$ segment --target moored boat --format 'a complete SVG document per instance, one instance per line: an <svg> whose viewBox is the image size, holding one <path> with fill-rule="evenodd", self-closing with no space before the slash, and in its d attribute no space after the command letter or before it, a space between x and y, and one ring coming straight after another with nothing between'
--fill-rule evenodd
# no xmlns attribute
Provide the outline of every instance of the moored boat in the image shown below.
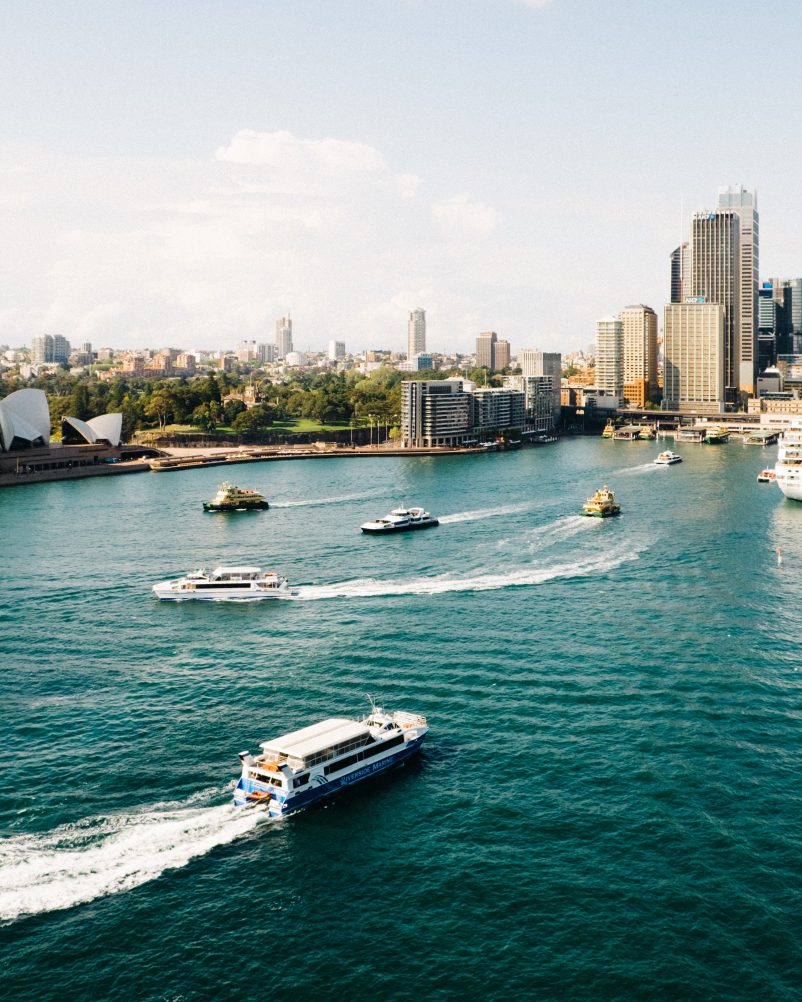
<svg viewBox="0 0 802 1002"><path fill-rule="evenodd" d="M766 468L768 469L761 470L757 475L757 482L762 483L770 483L775 482L777 476L775 470Z"/></svg>
<svg viewBox="0 0 802 1002"><path fill-rule="evenodd" d="M440 522L421 507L395 508L387 515L382 518L367 522L361 525L361 531L368 533L382 534L422 529L437 526Z"/></svg>
<svg viewBox="0 0 802 1002"><path fill-rule="evenodd" d="M613 492L606 486L605 486L595 492L594 495L583 504L581 513L588 516L604 518L620 514L620 507L615 501Z"/></svg>
<svg viewBox="0 0 802 1002"><path fill-rule="evenodd" d="M261 600L290 598L294 595L286 578L273 572L263 572L259 567L241 566L236 567L220 566L209 572L202 569L190 572L182 578L163 581L153 585L152 590L160 600L184 600L191 599L214 600Z"/></svg>
<svg viewBox="0 0 802 1002"><path fill-rule="evenodd" d="M370 714L362 719L331 718L262 743L260 753L240 752L242 772L234 792L234 803L239 806L265 803L270 816L281 816L297 811L342 789L403 762L419 751L428 730L426 717L401 711L389 713L374 706Z"/></svg>
<svg viewBox="0 0 802 1002"><path fill-rule="evenodd" d="M665 450L658 455L654 460L654 464L659 465L671 465L682 462L682 457L669 450Z"/></svg>
<svg viewBox="0 0 802 1002"><path fill-rule="evenodd" d="M714 427L709 427L706 432L703 439L704 443L714 445L726 443L729 438L729 433L726 428Z"/></svg>
<svg viewBox="0 0 802 1002"><path fill-rule="evenodd" d="M779 441L777 461L774 468L775 474L775 482L785 496L791 500L802 501L802 422L791 426L784 430Z"/></svg>
<svg viewBox="0 0 802 1002"><path fill-rule="evenodd" d="M261 493L253 489L241 488L224 481L219 487L217 493L208 502L204 502L203 507L205 511L222 512L252 510L264 510L269 509L269 504Z"/></svg>

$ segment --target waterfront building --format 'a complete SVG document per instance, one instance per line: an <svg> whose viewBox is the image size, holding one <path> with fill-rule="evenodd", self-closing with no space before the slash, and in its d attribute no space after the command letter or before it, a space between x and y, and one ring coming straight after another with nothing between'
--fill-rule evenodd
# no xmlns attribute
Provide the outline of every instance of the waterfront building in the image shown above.
<svg viewBox="0 0 802 1002"><path fill-rule="evenodd" d="M690 245L686 240L670 254L671 269L670 286L670 302L675 303L680 303L684 301L686 292L690 287Z"/></svg>
<svg viewBox="0 0 802 1002"><path fill-rule="evenodd" d="M625 308L619 315L622 331L623 372L623 395L628 405L642 408L657 393L657 315L651 307L641 304Z"/></svg>
<svg viewBox="0 0 802 1002"><path fill-rule="evenodd" d="M604 395L621 399L623 395L623 329L621 320L614 316L609 316L597 321L595 385Z"/></svg>
<svg viewBox="0 0 802 1002"><path fill-rule="evenodd" d="M712 412L722 412L725 406L725 377L726 307L720 303L685 303L666 305L664 316L664 385L663 406L664 410Z"/></svg>
<svg viewBox="0 0 802 1002"><path fill-rule="evenodd" d="M473 411L472 396L464 391L462 379L424 380L405 381L401 384L402 396L401 430L403 443L407 447L456 446L465 440L472 426Z"/></svg>
<svg viewBox="0 0 802 1002"><path fill-rule="evenodd" d="M426 326L425 311L419 307L409 312L408 325L407 359L412 359L415 355L426 352Z"/></svg>
<svg viewBox="0 0 802 1002"><path fill-rule="evenodd" d="M292 321L290 315L283 317L276 321L276 358L279 360L284 359L293 349Z"/></svg>
<svg viewBox="0 0 802 1002"><path fill-rule="evenodd" d="M555 390L554 379L551 375L510 375L504 377L503 388L515 390L524 394L525 419L524 423L527 430L543 433L550 432L555 428L555 414L559 417L560 407L560 381L558 377Z"/></svg>
<svg viewBox="0 0 802 1002"><path fill-rule="evenodd" d="M521 376L526 377L550 377L553 390L553 397L552 408L555 418L559 419L560 413L560 394L562 371L562 357L560 352L545 352L530 348L523 348L518 352L517 360L521 368Z"/></svg>
<svg viewBox="0 0 802 1002"><path fill-rule="evenodd" d="M476 367L483 368L490 370L495 370L496 366L496 345L498 338L496 332L483 332L476 338Z"/></svg>
<svg viewBox="0 0 802 1002"><path fill-rule="evenodd" d="M330 340L328 344L328 357L329 361L341 361L345 359L346 347L344 341Z"/></svg>
<svg viewBox="0 0 802 1002"><path fill-rule="evenodd" d="M485 388L475 388L471 394L473 401L473 423L475 432L499 431L510 428L524 429L526 421L526 412L525 393L521 390L510 388Z"/></svg>
<svg viewBox="0 0 802 1002"><path fill-rule="evenodd" d="M732 364L734 384L742 394L754 394L758 363L757 326L759 271L759 218L756 193L738 185L719 187L718 196L719 211L735 211L740 221L737 267L739 274L739 303L735 324L732 351Z"/></svg>

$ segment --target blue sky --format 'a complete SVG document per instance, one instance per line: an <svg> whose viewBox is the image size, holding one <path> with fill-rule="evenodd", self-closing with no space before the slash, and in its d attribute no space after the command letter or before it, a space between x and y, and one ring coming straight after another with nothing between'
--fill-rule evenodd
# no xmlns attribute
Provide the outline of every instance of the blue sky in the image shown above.
<svg viewBox="0 0 802 1002"><path fill-rule="evenodd" d="M320 0L113 4L4 3L0 53L4 87L0 206L0 343L23 344L42 331L64 334L73 343L226 348L245 338L272 339L275 319L291 309L299 348L321 349L334 336L352 348L404 347L407 310L424 306L431 350L471 350L477 332L492 328L519 346L571 350L593 341L595 319L639 301L661 312L668 293L668 258L693 210L714 206L719 184L742 183L759 191L762 275L802 275L802 248L796 178L802 142L798 111L800 7L787 2L619 2L611 0Z"/></svg>

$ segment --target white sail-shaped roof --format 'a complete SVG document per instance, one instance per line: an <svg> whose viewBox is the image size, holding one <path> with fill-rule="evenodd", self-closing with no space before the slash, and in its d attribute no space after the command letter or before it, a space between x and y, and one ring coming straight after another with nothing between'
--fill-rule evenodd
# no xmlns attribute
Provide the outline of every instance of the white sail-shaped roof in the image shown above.
<svg viewBox="0 0 802 1002"><path fill-rule="evenodd" d="M94 444L100 440L107 441L113 446L119 446L121 441L122 413L108 413L85 421L69 416L62 417L62 424L67 423L90 444Z"/></svg>
<svg viewBox="0 0 802 1002"><path fill-rule="evenodd" d="M15 391L0 401L0 430L1 446L4 451L10 451L14 437L31 444L41 439L44 445L50 440L50 417L46 394L40 389L26 388Z"/></svg>

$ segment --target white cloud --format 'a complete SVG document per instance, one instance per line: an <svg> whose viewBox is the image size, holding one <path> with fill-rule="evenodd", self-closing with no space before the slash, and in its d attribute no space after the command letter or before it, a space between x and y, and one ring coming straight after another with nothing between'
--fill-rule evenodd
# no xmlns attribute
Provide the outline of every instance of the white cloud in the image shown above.
<svg viewBox="0 0 802 1002"><path fill-rule="evenodd" d="M484 202L471 200L467 194L457 194L448 199L432 204L432 212L435 218L453 230L467 234L480 235L487 235L495 229L499 219L498 213L493 207Z"/></svg>
<svg viewBox="0 0 802 1002"><path fill-rule="evenodd" d="M514 0L519 4L534 9L543 9L551 4L552 0Z"/></svg>

